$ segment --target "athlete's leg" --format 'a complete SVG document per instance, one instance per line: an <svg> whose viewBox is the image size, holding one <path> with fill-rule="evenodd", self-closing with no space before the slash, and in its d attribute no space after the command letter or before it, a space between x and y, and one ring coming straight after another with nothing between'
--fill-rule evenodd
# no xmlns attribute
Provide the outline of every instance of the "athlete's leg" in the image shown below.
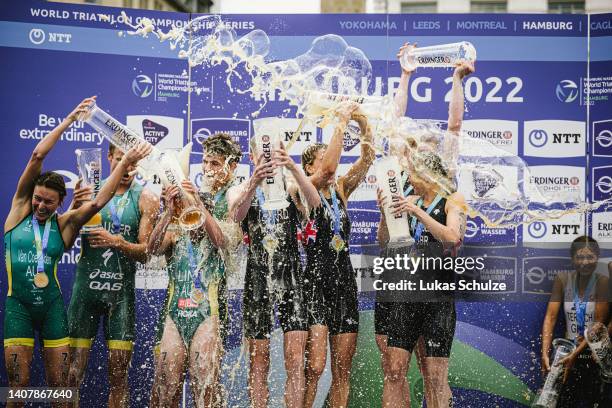
<svg viewBox="0 0 612 408"><path fill-rule="evenodd" d="M287 408L299 408L303 407L304 399L305 382L304 361L306 342L308 335L308 331L299 331L295 330L284 333L284 350L285 368L287 376L285 387L285 404Z"/></svg>
<svg viewBox="0 0 612 408"><path fill-rule="evenodd" d="M249 394L251 401L251 407L256 408L264 408L268 406L269 391L268 386L268 376L270 363L269 356L270 339L247 339L250 358L249 376L248 380Z"/></svg>
<svg viewBox="0 0 612 408"><path fill-rule="evenodd" d="M376 342L380 352L381 352L381 362L383 373L383 382L392 375L391 370L390 361L390 357L388 354L388 350L389 348L387 344L388 340L388 335L376 334ZM403 378L402 391L402 399L409 402L410 398L410 394L409 383L405 375ZM417 361L419 360L418 355L418 349L417 352Z"/></svg>
<svg viewBox="0 0 612 408"><path fill-rule="evenodd" d="M4 348L4 355L6 368L8 376L8 382L10 387L26 387L29 385L30 375L30 367L33 357L33 346L19 345L12 345ZM24 406L24 403L8 403L7 407L19 407Z"/></svg>
<svg viewBox="0 0 612 408"><path fill-rule="evenodd" d="M383 389L382 408L410 407L409 394L405 399L404 390L411 353L403 348L388 346L386 355L389 363L388 373L385 377Z"/></svg>
<svg viewBox="0 0 612 408"><path fill-rule="evenodd" d="M69 373L69 386L79 388L83 382L88 360L90 349L87 345L82 347L72 347L70 349L71 357L71 363ZM73 346L76 344L72 343Z"/></svg>
<svg viewBox="0 0 612 408"><path fill-rule="evenodd" d="M196 331L189 347L189 362L190 384L196 407L209 407L213 406L213 397L219 374L220 368L218 364L220 351L219 320L218 316L212 316L200 325Z"/></svg>
<svg viewBox="0 0 612 408"><path fill-rule="evenodd" d="M128 369L132 353L131 349L122 349L109 347L109 363L108 367L110 390L108 404L109 408L120 407L127 407L129 402Z"/></svg>
<svg viewBox="0 0 612 408"><path fill-rule="evenodd" d="M352 364L352 360L356 349L357 333L344 333L331 336L331 359L332 381L330 392L330 407L333 408L347 407L349 399L350 383L350 376Z"/></svg>
<svg viewBox="0 0 612 408"><path fill-rule="evenodd" d="M164 324L164 328L161 341L159 345L159 353L156 362L155 375L150 405L152 407L170 407L182 383L182 377L186 361L187 353L183 341L173 320L167 315Z"/></svg>
<svg viewBox="0 0 612 408"><path fill-rule="evenodd" d="M328 330L327 326L318 324L310 327L308 335L307 344L306 373L306 386L304 400L304 406L308 408L312 407L315 399L319 380L325 368L327 353Z"/></svg>
<svg viewBox="0 0 612 408"><path fill-rule="evenodd" d="M437 408L443 408L452 407L452 395L448 380L448 363L449 359L445 357L426 357L424 366L422 368L423 375L425 386L425 394L427 405L428 407Z"/></svg>

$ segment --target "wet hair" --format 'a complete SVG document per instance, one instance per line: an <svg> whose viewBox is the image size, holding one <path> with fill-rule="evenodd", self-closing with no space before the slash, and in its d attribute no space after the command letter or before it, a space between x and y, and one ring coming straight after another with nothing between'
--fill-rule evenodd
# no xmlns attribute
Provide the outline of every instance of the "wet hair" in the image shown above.
<svg viewBox="0 0 612 408"><path fill-rule="evenodd" d="M63 177L57 173L53 172L44 172L37 177L35 181L35 186L43 186L58 192L60 200L60 203L66 195L66 189L65 182Z"/></svg>
<svg viewBox="0 0 612 408"><path fill-rule="evenodd" d="M228 163L239 162L242 157L242 153L240 147L231 137L231 136L225 133L216 133L205 140L202 144L203 150L208 154L219 155L230 159Z"/></svg>
<svg viewBox="0 0 612 408"><path fill-rule="evenodd" d="M440 156L435 153L431 152L424 152L415 155L415 162L417 169L417 171L424 170L430 171L432 175L437 176L443 177L448 180L449 178L449 173L448 169L440 157Z"/></svg>
<svg viewBox="0 0 612 408"><path fill-rule="evenodd" d="M109 143L108 152L109 155L113 155L116 148L115 144Z"/></svg>
<svg viewBox="0 0 612 408"><path fill-rule="evenodd" d="M306 169L306 165L311 165L314 161L319 151L323 149L326 149L328 145L323 143L316 143L312 144L305 149L304 150L301 156L301 164L303 169L307 176L310 175Z"/></svg>
<svg viewBox="0 0 612 408"><path fill-rule="evenodd" d="M573 258L579 250L584 248L588 248L595 254L599 257L600 253L600 248L597 241L591 237L586 235L578 237L572 242L570 249L571 257Z"/></svg>

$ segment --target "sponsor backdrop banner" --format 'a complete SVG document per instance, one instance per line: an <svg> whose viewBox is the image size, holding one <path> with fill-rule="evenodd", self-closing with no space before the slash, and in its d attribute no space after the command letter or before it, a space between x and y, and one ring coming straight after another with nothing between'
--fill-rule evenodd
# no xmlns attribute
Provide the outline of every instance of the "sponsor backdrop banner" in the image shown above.
<svg viewBox="0 0 612 408"><path fill-rule="evenodd" d="M477 72L465 80L466 107L464 129L470 137L484 139L524 159L531 167L533 180L543 189L586 200L599 200L612 197L612 77L612 15L413 15L237 15L225 16L240 37L253 29L263 29L271 39L270 59L287 59L306 52L315 37L330 33L341 35L351 45L363 50L372 63L372 77L362 81L362 91L373 96L393 92L399 83L400 67L394 55L405 41L416 42L421 46L469 40L478 50ZM169 46L150 35L148 39L127 35L121 9L31 1L1 3L0 8L0 45L4 63L0 67L4 148L0 151L4 199L0 201L0 212L5 217L18 179L36 143L64 118L83 97L98 95L98 105L161 148L177 149L192 139L191 177L198 186L201 181L201 142L218 131L227 132L239 142L245 154L236 174L241 181L249 176L248 140L253 132L253 113L261 102L229 90L224 67L190 67ZM587 231L612 247L612 214L603 208L588 216L574 215L511 229L487 227L480 218L469 219L465 245L480 248L485 244L496 265L480 276L507 283L507 293L517 293L530 302L459 302L456 338L451 359L451 380L458 406L520 406L528 403L541 383L539 372L540 329L554 274L570 268L568 242ZM131 406L147 406L153 375L152 347L167 280L162 260L139 269L137 279L137 334L130 372ZM382 389L382 374L373 335L373 293L360 293L361 320L359 343L353 369L353 406L378 406ZM358 264L360 255L377 254L376 233L379 215L375 205L376 177L372 168L349 203L353 226L351 248L359 278L372 272ZM408 117L446 121L452 71L443 69L418 69L410 81ZM226 342L223 373L230 406L247 406L245 361L241 351L241 276L231 278L231 332ZM77 122L64 135L45 163L45 169L59 171L72 189L77 177L75 148L109 146L100 135L88 126ZM85 406L100 406L108 391L106 352L100 334L93 345L82 397ZM273 359L270 381L272 406L281 406L284 373L279 331L272 338ZM147 16L163 29L184 25L197 15L125 9L132 24ZM288 136L297 126L295 111L273 94L257 118L284 117L280 125ZM80 245L79 241L63 256L58 272L65 302L70 298ZM306 145L330 139L331 128L305 127L290 153L297 159ZM339 174L344 174L359 154L359 143L347 135ZM422 398L422 381L413 363L410 374L412 397ZM34 359L32 384L43 384L43 366L38 353ZM319 404L323 401L330 376L328 368L322 380ZM0 385L8 384L1 356ZM3 270L0 286L4 297L8 284ZM512 169L499 168L505 177L513 178ZM591 60L587 58L590 31ZM189 395L182 404L193 405ZM147 187L160 191L154 182ZM105 161L103 175L109 171Z"/></svg>

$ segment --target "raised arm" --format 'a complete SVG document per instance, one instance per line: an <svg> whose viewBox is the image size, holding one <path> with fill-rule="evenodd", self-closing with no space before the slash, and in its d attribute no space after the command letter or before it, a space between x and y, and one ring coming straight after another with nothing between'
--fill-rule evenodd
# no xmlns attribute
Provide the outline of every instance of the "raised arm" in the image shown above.
<svg viewBox="0 0 612 408"><path fill-rule="evenodd" d="M361 154L358 160L354 163L346 174L338 180L338 184L346 202L351 194L361 183L366 175L375 158L375 152L372 146L373 139L371 129L365 116L360 114L353 114L352 118L359 123L361 131Z"/></svg>
<svg viewBox="0 0 612 408"><path fill-rule="evenodd" d="M174 241L174 235L166 233L169 226L173 219L175 207L175 198L179 192L178 187L172 186L163 192L162 197L163 201L165 204L165 210L162 216L155 222L155 226L148 238L146 251L149 256L166 254L171 248Z"/></svg>
<svg viewBox="0 0 612 408"><path fill-rule="evenodd" d="M274 159L266 162L262 154L257 160L257 163L252 176L246 181L229 189L227 194L229 211L229 217L235 222L240 223L246 217L257 188L263 179L267 177L274 177L276 166Z"/></svg>
<svg viewBox="0 0 612 408"><path fill-rule="evenodd" d="M328 146L323 156L321 165L318 168L309 178L312 184L319 190L331 184L335 175L339 162L343 148L344 133L349 120L353 112L357 109L358 105L354 103L341 103L336 112L336 116L338 120L334 133Z"/></svg>
<svg viewBox="0 0 612 408"><path fill-rule="evenodd" d="M13 228L31 209L30 202L33 193L35 181L41 172L44 159L58 141L65 130L73 124L95 99L95 95L94 97L84 99L64 120L40 141L35 147L23 173L19 179L15 193L12 200L11 209L5 223L5 231Z"/></svg>
<svg viewBox="0 0 612 408"><path fill-rule="evenodd" d="M63 239L65 243L72 242L82 225L94 215L102 209L114 195L123 175L128 169L131 164L135 164L151 152L152 146L148 143L141 143L126 153L93 200L83 203L78 209L72 210L62 215L59 220L61 226Z"/></svg>
<svg viewBox="0 0 612 408"><path fill-rule="evenodd" d="M284 145L281 144L281 149L274 151L275 159L278 166L284 166L292 175L295 181L296 182L289 185L287 187L289 193L296 204L302 202L299 198L298 189L306 201L307 208L310 209L315 208L321 205L320 197L317 190L314 186L285 150Z"/></svg>
<svg viewBox="0 0 612 408"><path fill-rule="evenodd" d="M463 62L456 67L453 74L451 96L449 105L448 126L448 130L451 132L456 133L460 132L462 125L463 117L465 109L464 100L464 93L462 80L466 76L474 72L475 70L473 63L467 62Z"/></svg>
<svg viewBox="0 0 612 408"><path fill-rule="evenodd" d="M405 115L407 110L408 98L409 89L408 88L410 78L414 70L407 70L402 67L401 71L400 81L394 97L395 116L399 118ZM415 48L416 48L416 44L405 43L399 50L397 54L397 58L400 59L403 53Z"/></svg>

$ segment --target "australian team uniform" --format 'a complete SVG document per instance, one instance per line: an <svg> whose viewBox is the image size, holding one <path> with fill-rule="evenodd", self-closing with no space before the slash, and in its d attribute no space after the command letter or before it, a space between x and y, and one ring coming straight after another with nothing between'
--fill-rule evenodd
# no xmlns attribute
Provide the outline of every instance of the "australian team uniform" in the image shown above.
<svg viewBox="0 0 612 408"><path fill-rule="evenodd" d="M330 335L346 333L354 333L358 331L359 320L356 275L351 263L349 245L351 224L346 207L335 190L330 190L331 197L327 199L321 194L322 205L312 210L310 219L316 232L316 240L305 247L307 263L305 274L308 283L307 287L308 313L308 325L323 325L328 327Z"/></svg>
<svg viewBox="0 0 612 408"><path fill-rule="evenodd" d="M61 347L69 344L67 319L57 275L57 266L65 249L56 214L51 215L44 224L39 224L31 212L19 224L4 235L5 258L7 275L8 291L5 301L4 332L4 346L27 346L34 347L34 330L38 330L44 347ZM43 287L38 287L35 282L42 286L40 282L47 284Z"/></svg>
<svg viewBox="0 0 612 408"><path fill-rule="evenodd" d="M394 305L388 336L388 346L402 348L411 352L420 336L423 336L427 357L449 357L455 331L456 317L455 305L452 293L441 291L429 291L424 293L418 293L422 297L412 301L407 301ZM415 249L426 258L442 258L451 255L444 250L442 242L438 241L416 217L409 217L409 223L410 231L415 240ZM414 277L415 281L451 283L455 281L454 270L425 270L421 269L415 272ZM442 225L446 225L447 219L445 209L446 199L438 195L429 207L424 207L421 199L417 200L417 205L427 211L431 217ZM432 299L427 302L424 298Z"/></svg>
<svg viewBox="0 0 612 408"><path fill-rule="evenodd" d="M292 331L306 331L308 326L304 301L304 279L298 247L297 234L300 223L298 210L293 200L288 196L289 206L283 209L270 211L262 209L263 195L259 189L242 224L243 232L247 233L249 243L243 299L243 322L245 337L253 339L268 339L275 323L273 306L277 306L277 316L284 333Z"/></svg>
<svg viewBox="0 0 612 408"><path fill-rule="evenodd" d="M81 254L76 271L76 277L68 310L71 347L90 348L97 333L100 317L104 317L104 333L109 349L133 350L135 319L135 285L136 261L128 257L120 251L110 248L93 248L89 245L86 234L81 234ZM139 202L143 187L133 182L131 187L124 193L113 197L101 211L102 226L113 234L120 234L129 243L137 243L141 216Z"/></svg>
<svg viewBox="0 0 612 408"><path fill-rule="evenodd" d="M174 244L172 256L167 266L169 278L169 284L164 308L161 314L158 327L156 353L159 349L159 343L162 339L164 326L167 316L172 319L181 337L186 348L188 348L199 326L211 316L218 316L220 321L220 328L222 337L225 326L225 317L227 316L225 290L225 265L222 259L219 249L215 247L207 236L203 237L199 242L193 242L189 234L181 234ZM229 184L218 193L210 210L214 218L222 220L227 219L228 207L226 194Z"/></svg>

